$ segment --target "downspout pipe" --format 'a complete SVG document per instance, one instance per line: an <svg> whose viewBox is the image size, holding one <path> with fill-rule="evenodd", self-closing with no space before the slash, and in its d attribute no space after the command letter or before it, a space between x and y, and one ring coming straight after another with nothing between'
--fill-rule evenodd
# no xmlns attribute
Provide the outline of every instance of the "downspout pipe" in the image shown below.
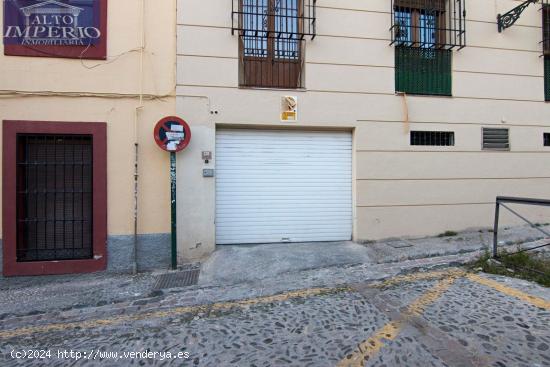
<svg viewBox="0 0 550 367"><path fill-rule="evenodd" d="M134 193L133 244L133 273L137 274L139 270L138 265L137 250L138 252L138 213L139 185L139 144L138 125L140 112L144 107L143 101L144 99L144 61L145 39L145 0L140 1L141 8L140 13L141 33L140 38L139 55L139 105L136 107L134 117L134 182Z"/></svg>

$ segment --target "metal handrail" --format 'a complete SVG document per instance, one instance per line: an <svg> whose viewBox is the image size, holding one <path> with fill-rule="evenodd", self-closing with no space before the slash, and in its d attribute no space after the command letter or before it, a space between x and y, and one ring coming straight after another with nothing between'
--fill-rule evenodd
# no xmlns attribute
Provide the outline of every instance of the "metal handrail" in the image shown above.
<svg viewBox="0 0 550 367"><path fill-rule="evenodd" d="M531 227L536 229L548 237L550 237L550 233L540 228L535 224L506 205L504 203L514 204L545 206L550 207L550 200L544 199L524 198L512 197L498 196L496 199L495 215L493 239L493 258L498 258L498 230L500 207L501 206L530 225ZM523 249L515 253L525 252L548 246L550 246L550 243L527 249Z"/></svg>

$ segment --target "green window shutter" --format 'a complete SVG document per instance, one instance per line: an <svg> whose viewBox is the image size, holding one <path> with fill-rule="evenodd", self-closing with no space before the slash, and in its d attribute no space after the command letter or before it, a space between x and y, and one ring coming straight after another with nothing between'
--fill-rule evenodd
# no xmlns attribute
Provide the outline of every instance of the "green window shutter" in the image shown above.
<svg viewBox="0 0 550 367"><path fill-rule="evenodd" d="M395 75L396 91L410 94L437 95L450 96L452 93L452 73L451 69L452 59L452 51L448 50L440 50L415 47L395 47Z"/></svg>
<svg viewBox="0 0 550 367"><path fill-rule="evenodd" d="M546 101L550 101L550 56L545 56L544 62L545 66L545 99Z"/></svg>

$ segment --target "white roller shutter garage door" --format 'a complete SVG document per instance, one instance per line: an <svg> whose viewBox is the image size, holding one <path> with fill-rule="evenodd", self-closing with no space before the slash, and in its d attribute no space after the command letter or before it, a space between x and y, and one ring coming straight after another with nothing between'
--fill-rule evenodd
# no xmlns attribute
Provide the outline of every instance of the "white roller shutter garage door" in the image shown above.
<svg viewBox="0 0 550 367"><path fill-rule="evenodd" d="M274 130L235 130L218 130L216 136L216 243L221 244L243 244L350 240L352 232L352 138L349 132L282 131Z"/></svg>

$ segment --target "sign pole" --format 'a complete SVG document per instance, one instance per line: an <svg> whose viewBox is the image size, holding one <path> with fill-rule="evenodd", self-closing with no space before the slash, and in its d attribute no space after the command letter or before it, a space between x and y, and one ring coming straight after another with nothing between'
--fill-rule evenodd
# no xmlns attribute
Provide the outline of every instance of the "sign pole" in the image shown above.
<svg viewBox="0 0 550 367"><path fill-rule="evenodd" d="M176 192L177 188L176 165L176 153L182 151L189 145L191 138L191 130L188 124L182 119L176 116L167 116L156 123L154 130L154 138L156 143L161 149L170 153L170 173L171 217L171 268L176 271L177 267L177 207Z"/></svg>
<svg viewBox="0 0 550 367"><path fill-rule="evenodd" d="M177 228L176 217L177 219L176 210L176 152L170 152L170 170L171 192L171 265L173 270L177 270Z"/></svg>

